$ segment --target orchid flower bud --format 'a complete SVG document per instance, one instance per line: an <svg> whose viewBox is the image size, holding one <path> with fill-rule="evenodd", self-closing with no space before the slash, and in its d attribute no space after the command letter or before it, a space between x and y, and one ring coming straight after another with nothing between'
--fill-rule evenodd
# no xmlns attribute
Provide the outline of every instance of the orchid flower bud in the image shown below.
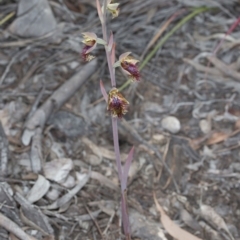
<svg viewBox="0 0 240 240"><path fill-rule="evenodd" d="M119 3L111 3L111 0L108 0L107 5L107 10L112 14L112 18L114 18L118 16L119 14Z"/></svg>

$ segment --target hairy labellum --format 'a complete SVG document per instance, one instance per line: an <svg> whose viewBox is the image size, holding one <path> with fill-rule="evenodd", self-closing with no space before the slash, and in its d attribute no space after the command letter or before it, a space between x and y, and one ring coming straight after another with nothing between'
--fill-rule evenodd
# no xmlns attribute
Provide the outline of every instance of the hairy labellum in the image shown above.
<svg viewBox="0 0 240 240"><path fill-rule="evenodd" d="M115 117L122 118L124 114L128 113L127 112L127 108L129 104L129 102L125 99L121 93L119 93L117 88L113 88L109 93L108 98L108 111L110 111L113 117Z"/></svg>
<svg viewBox="0 0 240 240"><path fill-rule="evenodd" d="M121 67L128 72L131 79L134 80L139 81L140 75L138 68L136 65L137 64L130 63L126 61L124 61L121 63Z"/></svg>

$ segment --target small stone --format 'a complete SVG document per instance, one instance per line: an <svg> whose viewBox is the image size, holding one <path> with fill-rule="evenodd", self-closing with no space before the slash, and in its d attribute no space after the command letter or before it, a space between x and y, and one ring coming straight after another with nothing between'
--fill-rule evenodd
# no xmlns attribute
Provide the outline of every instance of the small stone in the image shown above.
<svg viewBox="0 0 240 240"><path fill-rule="evenodd" d="M209 133L211 130L211 125L210 121L206 120L207 119L203 119L199 122L199 126L202 132L205 134Z"/></svg>
<svg viewBox="0 0 240 240"><path fill-rule="evenodd" d="M180 121L175 117L171 116L166 116L168 117L163 118L161 122L162 127L166 130L172 133L178 133L180 131L181 127Z"/></svg>

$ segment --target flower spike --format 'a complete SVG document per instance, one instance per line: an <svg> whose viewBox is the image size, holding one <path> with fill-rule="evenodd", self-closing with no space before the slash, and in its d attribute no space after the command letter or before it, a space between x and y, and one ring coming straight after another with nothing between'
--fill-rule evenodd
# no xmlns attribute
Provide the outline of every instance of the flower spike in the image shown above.
<svg viewBox="0 0 240 240"><path fill-rule="evenodd" d="M112 116L115 117L122 118L127 112L127 108L129 104L129 103L118 90L117 88L114 88L109 92L108 97L108 105L107 110L111 112Z"/></svg>

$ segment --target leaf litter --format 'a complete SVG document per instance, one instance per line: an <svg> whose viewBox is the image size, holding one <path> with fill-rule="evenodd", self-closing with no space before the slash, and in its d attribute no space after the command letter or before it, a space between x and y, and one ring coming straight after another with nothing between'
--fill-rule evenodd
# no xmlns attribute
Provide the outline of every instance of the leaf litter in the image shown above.
<svg viewBox="0 0 240 240"><path fill-rule="evenodd" d="M138 87L127 89L131 96L129 115L120 124L120 145L124 152L128 152L133 144L135 149L133 162L130 167L128 190L133 239L175 239L240 239L239 214L237 200L239 196L239 115L239 30L238 1L216 1L181 0L173 1L125 1L121 3L121 15L110 24L117 42L116 57L130 49L137 59L144 55L142 63L159 42L159 46L143 67L141 73L143 80ZM23 6L23 1L1 4L0 9L0 49L0 120L4 131L0 135L0 165L4 172L1 176L0 234L3 240L9 239L100 239L102 234L109 240L121 238L119 223L119 201L117 175L114 165L115 160L110 129L109 117L102 103L98 80L102 79L105 88L110 89L105 80L109 77L103 65L106 58L100 49L96 51L98 62L84 68L79 57L81 46L81 33L93 30L100 36L101 29L98 22L95 1L47 1L43 0L21 15L18 8ZM165 116L173 116L182 126L175 132L167 131L160 125ZM181 21L191 13L191 8L207 6L208 10L179 25ZM50 9L49 24L44 24L44 15L34 16L45 8ZM185 197L184 203L174 200L177 186L180 195ZM116 71L119 86L125 83L125 78L120 72ZM154 206L153 189L162 202ZM205 204L197 208L200 197ZM9 224L15 224L15 230L8 228ZM65 91L69 86L72 90L70 95ZM125 161L128 156L123 154L120 160ZM173 149L181 149L176 155ZM43 26L40 32L36 26ZM158 217L158 210L161 214L161 221ZM29 18L34 20L29 26ZM15 27L24 24L24 28ZM163 209L168 209L167 215Z"/></svg>

